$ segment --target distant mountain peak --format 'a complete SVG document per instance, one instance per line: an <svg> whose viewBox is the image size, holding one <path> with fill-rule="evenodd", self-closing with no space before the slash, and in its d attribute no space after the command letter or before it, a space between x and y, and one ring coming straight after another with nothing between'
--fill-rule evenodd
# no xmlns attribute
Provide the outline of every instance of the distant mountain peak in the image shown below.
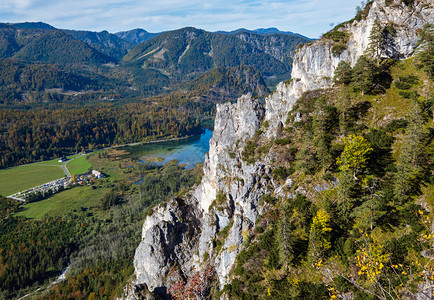
<svg viewBox="0 0 434 300"><path fill-rule="evenodd" d="M146 42L148 40L160 34L158 33L151 33L145 30L140 28L136 28L136 29L129 30L127 31L123 31L115 33L115 35L122 39L127 41L135 45Z"/></svg>
<svg viewBox="0 0 434 300"><path fill-rule="evenodd" d="M260 28L252 30L250 30L245 28L241 28L231 31L217 31L217 33L227 34L231 35L246 32L262 35L279 34L292 35L302 37L311 40L313 40L309 38L300 34L291 32L289 31L281 31L278 29L274 27L269 27L271 28Z"/></svg>
<svg viewBox="0 0 434 300"><path fill-rule="evenodd" d="M8 24L16 28L23 29L44 29L49 30L56 29L56 28L46 23L40 22L23 22L19 23L12 23Z"/></svg>

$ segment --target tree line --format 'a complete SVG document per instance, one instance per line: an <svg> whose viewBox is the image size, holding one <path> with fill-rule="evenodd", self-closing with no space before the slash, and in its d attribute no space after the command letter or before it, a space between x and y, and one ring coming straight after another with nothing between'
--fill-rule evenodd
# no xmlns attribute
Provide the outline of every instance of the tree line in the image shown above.
<svg viewBox="0 0 434 300"><path fill-rule="evenodd" d="M109 104L98 107L91 107L68 109L34 109L26 111L15 109L0 109L0 122L4 127L0 134L0 168L66 155L70 153L79 152L85 149L94 149L115 144L122 144L166 137L176 137L198 133L200 129L199 120L181 109L170 107L155 106L142 103L133 103L119 107Z"/></svg>

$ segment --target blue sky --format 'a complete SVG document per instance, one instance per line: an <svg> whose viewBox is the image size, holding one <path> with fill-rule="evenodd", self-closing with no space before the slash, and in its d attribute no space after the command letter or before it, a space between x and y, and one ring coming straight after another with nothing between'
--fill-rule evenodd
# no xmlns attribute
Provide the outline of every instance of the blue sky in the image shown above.
<svg viewBox="0 0 434 300"><path fill-rule="evenodd" d="M0 22L40 21L48 23L58 28L98 31L107 30L111 32L122 31L137 28L142 28L151 32L158 32L190 26L211 31L225 30L229 31L240 28L250 29L276 27L283 31L291 31L313 38L319 37L323 33L330 29L330 23L336 24L351 19L355 14L355 7L360 4L361 0L215 0L211 1L206 0L89 0L0 0Z"/></svg>

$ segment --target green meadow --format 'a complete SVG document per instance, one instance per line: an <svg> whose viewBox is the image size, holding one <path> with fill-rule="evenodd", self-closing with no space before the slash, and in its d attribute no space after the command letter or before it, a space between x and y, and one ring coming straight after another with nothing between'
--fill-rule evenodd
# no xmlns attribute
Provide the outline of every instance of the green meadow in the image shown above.
<svg viewBox="0 0 434 300"><path fill-rule="evenodd" d="M7 196L38 185L60 178L65 176L65 175L61 167L62 163L59 163L57 158L52 160L46 161L23 165L6 169L0 170L0 195Z"/></svg>
<svg viewBox="0 0 434 300"><path fill-rule="evenodd" d="M91 168L91 164L88 162L87 157L88 156L82 155L81 155L68 162L66 166L69 172L76 175L85 173Z"/></svg>
<svg viewBox="0 0 434 300"><path fill-rule="evenodd" d="M89 186L77 186L53 195L43 200L26 204L14 216L22 216L33 219L42 219L45 215L50 216L63 216L68 213L76 211L84 211L99 204L99 198L95 196L95 191ZM106 190L106 188L98 188L98 194L103 194Z"/></svg>

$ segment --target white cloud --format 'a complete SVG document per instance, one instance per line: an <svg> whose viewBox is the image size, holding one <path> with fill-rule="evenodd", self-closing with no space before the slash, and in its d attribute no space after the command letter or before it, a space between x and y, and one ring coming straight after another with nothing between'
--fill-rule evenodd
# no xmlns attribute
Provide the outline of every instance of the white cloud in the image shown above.
<svg viewBox="0 0 434 300"><path fill-rule="evenodd" d="M158 32L188 26L192 26L212 31L223 30L232 30L242 27L252 29L263 27L276 27L281 30L297 32L310 37L316 37L329 29L328 24L341 22L353 17L360 0L242 0L223 0L219 1L207 0L162 0L158 1L122 0L27 0L0 0L0 19L6 22L43 21L59 28L79 29L100 31L105 30L113 32L140 27L152 32Z"/></svg>

